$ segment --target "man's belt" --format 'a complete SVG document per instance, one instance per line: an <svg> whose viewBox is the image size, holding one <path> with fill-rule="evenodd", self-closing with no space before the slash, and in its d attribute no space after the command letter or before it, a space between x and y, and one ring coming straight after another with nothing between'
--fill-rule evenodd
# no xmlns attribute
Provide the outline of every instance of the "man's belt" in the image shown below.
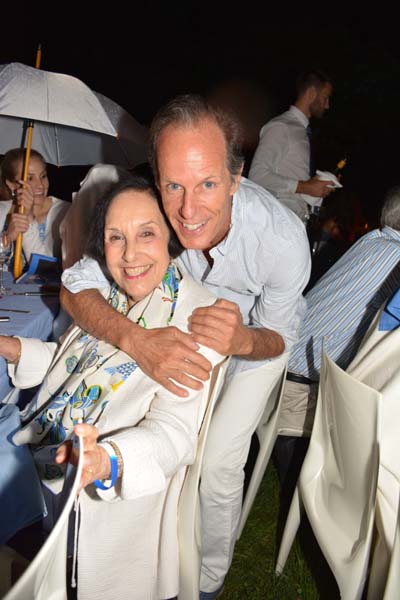
<svg viewBox="0 0 400 600"><path fill-rule="evenodd" d="M316 383L316 382L308 378L298 374L290 372L287 372L286 377L287 380L290 381L301 384L310 385Z"/></svg>

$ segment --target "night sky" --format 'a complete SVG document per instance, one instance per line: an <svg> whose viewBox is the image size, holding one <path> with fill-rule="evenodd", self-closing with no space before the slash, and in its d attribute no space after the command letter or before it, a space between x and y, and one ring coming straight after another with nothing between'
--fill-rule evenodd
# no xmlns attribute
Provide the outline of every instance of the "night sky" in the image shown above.
<svg viewBox="0 0 400 600"><path fill-rule="evenodd" d="M249 161L256 145L259 129L267 119L286 109L292 100L294 81L300 71L312 67L324 68L335 82L331 109L324 119L314 123L317 143L317 167L332 170L340 157L348 157L341 203L350 203L356 198L369 222L374 226L384 193L391 185L400 184L397 143L400 129L400 46L395 14L358 14L350 9L336 5L320 5L319 12L309 9L275 8L272 14L267 2L243 2L239 12L232 2L165 2L133 3L109 2L109 15L98 4L81 1L79 11L76 3L43 3L39 6L18 4L14 9L2 9L2 33L0 37L0 63L19 61L33 66L37 43L43 44L42 69L75 75L92 88L119 103L141 123L148 125L156 110L177 93L197 92L229 104L240 114L246 129L246 155Z"/></svg>

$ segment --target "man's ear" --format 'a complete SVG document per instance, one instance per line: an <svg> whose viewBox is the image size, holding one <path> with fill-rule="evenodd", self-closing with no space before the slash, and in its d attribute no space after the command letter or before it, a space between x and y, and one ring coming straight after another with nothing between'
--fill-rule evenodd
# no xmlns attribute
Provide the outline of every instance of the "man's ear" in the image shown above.
<svg viewBox="0 0 400 600"><path fill-rule="evenodd" d="M309 102L310 103L314 102L318 94L318 91L315 86L310 86L307 90L306 92L307 98Z"/></svg>
<svg viewBox="0 0 400 600"><path fill-rule="evenodd" d="M240 182L240 178L241 178L244 166L244 163L242 162L240 169L237 174L233 175L232 178L232 182L230 190L230 194L233 195L237 190Z"/></svg>

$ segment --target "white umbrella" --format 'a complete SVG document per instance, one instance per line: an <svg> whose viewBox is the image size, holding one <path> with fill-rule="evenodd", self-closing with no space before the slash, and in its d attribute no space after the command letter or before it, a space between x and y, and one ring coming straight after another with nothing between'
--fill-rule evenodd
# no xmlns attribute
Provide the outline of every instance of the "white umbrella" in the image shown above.
<svg viewBox="0 0 400 600"><path fill-rule="evenodd" d="M59 166L93 164L100 162L130 167L146 160L147 129L142 126L120 106L108 98L91 90L80 80L68 75L53 73L27 66L20 63L10 63L5 65L0 65L0 153L3 154L11 148L24 146L24 132L27 121L34 121L32 147L41 153L46 161Z"/></svg>

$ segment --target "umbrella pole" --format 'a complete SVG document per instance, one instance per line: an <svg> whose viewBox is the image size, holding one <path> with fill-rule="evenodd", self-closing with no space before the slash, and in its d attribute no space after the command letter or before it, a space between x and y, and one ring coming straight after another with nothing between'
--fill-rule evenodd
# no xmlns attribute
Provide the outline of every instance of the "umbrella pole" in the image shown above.
<svg viewBox="0 0 400 600"><path fill-rule="evenodd" d="M22 233L19 233L16 239L14 255L14 267L13 269L14 279L17 279L21 276L23 267L22 258ZM28 126L27 141L23 170L23 176L22 178L24 183L27 182L32 140L33 128L33 121L30 121ZM35 68L40 68L41 58L41 45L39 45L37 50L35 64ZM18 209L19 214L24 214L24 206L20 205Z"/></svg>

